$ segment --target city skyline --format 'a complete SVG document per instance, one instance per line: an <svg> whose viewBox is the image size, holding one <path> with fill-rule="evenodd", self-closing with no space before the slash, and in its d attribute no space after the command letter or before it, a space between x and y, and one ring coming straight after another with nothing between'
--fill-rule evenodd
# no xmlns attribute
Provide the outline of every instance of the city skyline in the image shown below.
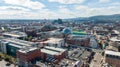
<svg viewBox="0 0 120 67"><path fill-rule="evenodd" d="M86 17L98 15L102 15L119 14L120 12L120 1L118 0L0 0L0 19L45 19L45 18L47 19L66 18L84 17Z"/></svg>

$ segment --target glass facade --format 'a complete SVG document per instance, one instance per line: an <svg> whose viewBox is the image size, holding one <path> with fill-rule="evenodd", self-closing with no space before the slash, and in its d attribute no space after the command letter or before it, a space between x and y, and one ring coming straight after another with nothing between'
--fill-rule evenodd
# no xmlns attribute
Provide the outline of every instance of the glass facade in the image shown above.
<svg viewBox="0 0 120 67"><path fill-rule="evenodd" d="M7 47L7 54L12 56L16 57L16 52L19 48L12 46L8 44Z"/></svg>

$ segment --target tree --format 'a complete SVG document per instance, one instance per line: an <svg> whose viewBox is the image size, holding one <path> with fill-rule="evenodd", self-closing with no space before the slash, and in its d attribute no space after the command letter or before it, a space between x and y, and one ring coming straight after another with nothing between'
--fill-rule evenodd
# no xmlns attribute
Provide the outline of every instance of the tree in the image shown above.
<svg viewBox="0 0 120 67"><path fill-rule="evenodd" d="M5 56L5 61L10 61L10 57L9 56Z"/></svg>

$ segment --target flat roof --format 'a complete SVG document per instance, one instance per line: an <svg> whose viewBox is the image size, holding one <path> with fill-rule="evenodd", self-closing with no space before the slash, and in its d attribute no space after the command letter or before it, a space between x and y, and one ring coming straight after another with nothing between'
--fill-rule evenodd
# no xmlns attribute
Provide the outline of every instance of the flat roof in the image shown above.
<svg viewBox="0 0 120 67"><path fill-rule="evenodd" d="M84 59L84 58L88 58L91 54L91 52L85 50L80 57Z"/></svg>
<svg viewBox="0 0 120 67"><path fill-rule="evenodd" d="M62 38L48 38L48 40L46 41L43 42L45 43L57 43L62 40L64 39Z"/></svg>
<svg viewBox="0 0 120 67"><path fill-rule="evenodd" d="M92 66L90 67L101 67L100 64L101 66L102 56L100 53L96 53L94 56L94 59L92 60L90 65Z"/></svg>
<svg viewBox="0 0 120 67"><path fill-rule="evenodd" d="M42 50L41 48L41 52L52 55L59 55L61 53L49 50L43 48Z"/></svg>
<svg viewBox="0 0 120 67"><path fill-rule="evenodd" d="M120 52L110 51L111 50L107 50L106 49L105 54L111 55L120 56Z"/></svg>
<svg viewBox="0 0 120 67"><path fill-rule="evenodd" d="M14 37L22 37L27 36L24 32L14 31L10 32L6 32L2 34L5 35L6 35Z"/></svg>
<svg viewBox="0 0 120 67"><path fill-rule="evenodd" d="M88 34L84 31L80 30L76 31L73 31L73 34L76 35L86 35Z"/></svg>
<svg viewBox="0 0 120 67"><path fill-rule="evenodd" d="M119 41L120 43L120 39L114 38L109 39L112 41Z"/></svg>
<svg viewBox="0 0 120 67"><path fill-rule="evenodd" d="M67 50L65 49L53 47L45 46L42 50L41 48L41 52L42 52L52 55L59 55L63 52Z"/></svg>
<svg viewBox="0 0 120 67"><path fill-rule="evenodd" d="M14 37L20 37L22 36L14 34L8 33L3 33L3 35L6 35Z"/></svg>
<svg viewBox="0 0 120 67"><path fill-rule="evenodd" d="M55 47L45 46L45 48L53 50L60 51L61 52L66 51L66 49L60 48Z"/></svg>
<svg viewBox="0 0 120 67"><path fill-rule="evenodd" d="M22 48L23 46L18 45L14 44L9 43L11 44L8 45L13 46L18 48Z"/></svg>
<svg viewBox="0 0 120 67"><path fill-rule="evenodd" d="M6 39L2 39L8 42L20 45L25 46L30 46L34 44L35 44L37 43L27 41L16 39L12 38L8 38Z"/></svg>
<svg viewBox="0 0 120 67"><path fill-rule="evenodd" d="M30 47L28 48L27 46L26 48L20 49L19 52L26 53L27 53L31 51L33 51L37 49L36 47Z"/></svg>

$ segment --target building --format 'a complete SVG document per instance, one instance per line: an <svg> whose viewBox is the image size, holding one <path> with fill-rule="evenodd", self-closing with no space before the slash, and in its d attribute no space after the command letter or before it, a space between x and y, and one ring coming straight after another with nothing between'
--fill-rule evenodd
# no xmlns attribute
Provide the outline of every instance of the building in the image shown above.
<svg viewBox="0 0 120 67"><path fill-rule="evenodd" d="M109 40L115 42L119 42L120 44L120 36L116 37L113 37Z"/></svg>
<svg viewBox="0 0 120 67"><path fill-rule="evenodd" d="M39 62L40 62L41 59L43 62L48 62L54 64L58 63L63 59L65 58L66 54L66 49L59 48L46 46L44 48L40 49L39 49L35 47L26 47L21 49L17 51L17 57L18 65L21 67L34 67L34 65L35 65ZM40 66L42 65L38 65L36 66Z"/></svg>
<svg viewBox="0 0 120 67"><path fill-rule="evenodd" d="M114 37L110 39L111 43L111 45L117 48L120 53L120 36L117 37Z"/></svg>
<svg viewBox="0 0 120 67"><path fill-rule="evenodd" d="M58 47L60 47L65 46L65 42L63 38L48 38L47 40L42 42L42 44L49 46Z"/></svg>
<svg viewBox="0 0 120 67"><path fill-rule="evenodd" d="M120 52L113 51L109 50L106 50L105 53L105 62L110 64L111 65L115 67L119 67L120 65Z"/></svg>
<svg viewBox="0 0 120 67"><path fill-rule="evenodd" d="M95 37L93 36L91 36L90 39L90 47L95 48L99 47L98 46L98 43Z"/></svg>
<svg viewBox="0 0 120 67"><path fill-rule="evenodd" d="M102 53L95 53L94 57L90 64L90 67L101 67L102 65L102 61L103 61L102 57L103 58L101 54Z"/></svg>
<svg viewBox="0 0 120 67"><path fill-rule="evenodd" d="M93 30L104 30L104 28L103 27L95 26L94 25Z"/></svg>
<svg viewBox="0 0 120 67"><path fill-rule="evenodd" d="M9 55L16 57L16 51L22 48L26 47L33 46L33 47L38 46L38 43L30 42L22 40L11 38L5 38L7 39L2 39L0 42L0 48L1 52L6 53Z"/></svg>
<svg viewBox="0 0 120 67"><path fill-rule="evenodd" d="M11 26L7 28L9 29L7 30L12 31L22 31L22 27L20 26L14 26L16 27L12 26L14 27Z"/></svg>
<svg viewBox="0 0 120 67"><path fill-rule="evenodd" d="M0 40L0 51L4 53L7 53L7 51L6 47L8 43L8 42Z"/></svg>
<svg viewBox="0 0 120 67"><path fill-rule="evenodd" d="M120 33L120 32L116 30L112 30L111 35L111 37L114 37L119 35Z"/></svg>
<svg viewBox="0 0 120 67"><path fill-rule="evenodd" d="M66 49L65 49L54 47L45 46L45 47L40 50L40 54L42 59L45 61L54 63L58 63L61 59L65 58L66 54Z"/></svg>
<svg viewBox="0 0 120 67"><path fill-rule="evenodd" d="M76 61L80 61L78 60L82 61L83 65L82 63L83 66L88 65L89 62L90 64L91 59L93 56L92 55L93 53L90 49L90 51L80 48L76 48L78 49L70 50L68 53L69 60L70 59Z"/></svg>
<svg viewBox="0 0 120 67"><path fill-rule="evenodd" d="M17 31L14 31L10 32L6 32L2 34L4 37L11 38L16 38L21 39L27 36L24 32Z"/></svg>
<svg viewBox="0 0 120 67"><path fill-rule="evenodd" d="M90 47L89 42L90 42L90 38L82 39L84 38L78 38L80 39L76 38L70 38L68 39L67 40L67 44L72 47L82 46L89 47Z"/></svg>
<svg viewBox="0 0 120 67"><path fill-rule="evenodd" d="M59 64L60 65L55 67L82 67L83 63L81 60L75 61L67 59L63 59Z"/></svg>
<svg viewBox="0 0 120 67"><path fill-rule="evenodd" d="M90 47L89 42L90 44L90 39L89 35L86 34L88 33L81 31L73 31L73 33L67 37L67 41L66 39L67 44L69 44L69 46L75 46L73 47L81 46Z"/></svg>
<svg viewBox="0 0 120 67"><path fill-rule="evenodd" d="M107 50L105 52L105 62L115 67L119 67L120 65L120 37L119 36L117 37L113 37L109 40L111 41L109 47L107 47Z"/></svg>
<svg viewBox="0 0 120 67"><path fill-rule="evenodd" d="M21 67L33 67L33 66L36 61L36 60L40 58L40 50L34 47L26 47L28 48L21 49L17 51L17 56L18 66Z"/></svg>

